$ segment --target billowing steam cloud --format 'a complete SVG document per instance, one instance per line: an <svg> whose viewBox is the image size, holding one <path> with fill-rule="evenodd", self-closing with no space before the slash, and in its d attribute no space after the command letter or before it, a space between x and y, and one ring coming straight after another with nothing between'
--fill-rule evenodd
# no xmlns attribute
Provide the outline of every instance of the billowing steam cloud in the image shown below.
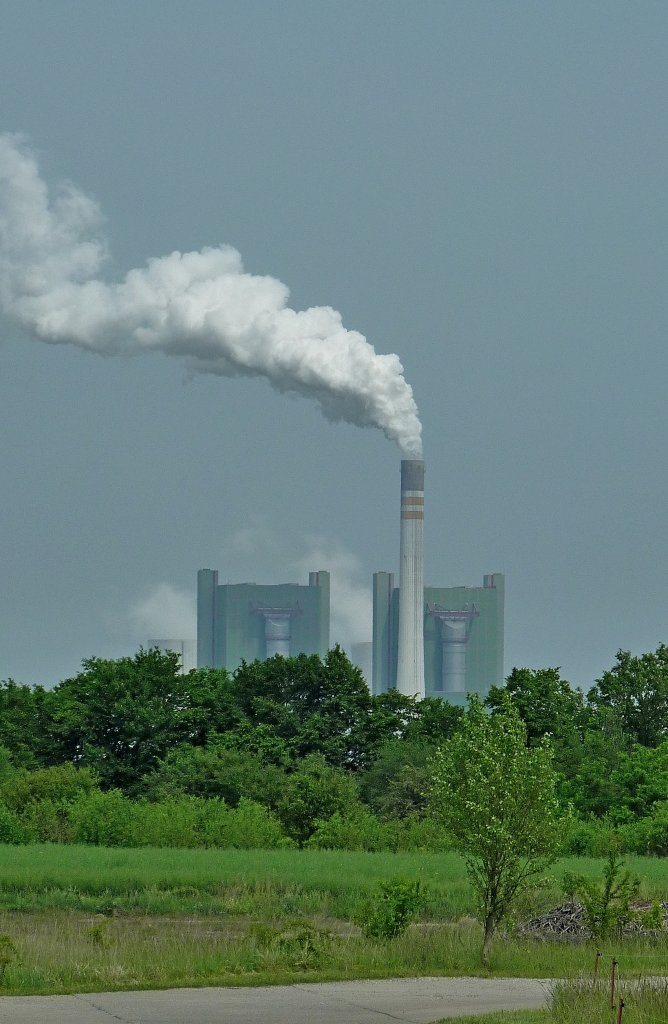
<svg viewBox="0 0 668 1024"><path fill-rule="evenodd" d="M377 354L362 334L343 328L340 313L329 307L314 307L300 312L287 307L288 288L277 279L245 273L239 252L226 246L150 259L145 267L131 270L119 283L108 283L98 276L108 254L100 229L102 217L95 202L70 183L51 191L40 176L36 161L21 137L0 134L0 302L4 311L45 342L71 344L103 354L132 354L153 349L182 359L193 371L229 376L263 376L279 391L297 393L316 400L326 418L379 428L409 456L421 455L421 427L411 388L404 379L402 363L395 354Z"/></svg>

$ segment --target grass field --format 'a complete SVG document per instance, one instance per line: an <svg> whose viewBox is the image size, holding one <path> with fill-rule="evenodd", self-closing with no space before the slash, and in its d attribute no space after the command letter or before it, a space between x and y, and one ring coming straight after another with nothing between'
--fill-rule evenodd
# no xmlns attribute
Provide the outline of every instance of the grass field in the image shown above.
<svg viewBox="0 0 668 1024"><path fill-rule="evenodd" d="M550 1010L502 1011L486 1014L453 1018L447 1018L435 1024L553 1024L554 1020Z"/></svg>
<svg viewBox="0 0 668 1024"><path fill-rule="evenodd" d="M365 853L307 850L126 849L44 844L18 847L0 845L0 909L71 909L105 913L111 910L139 910L151 913L233 913L273 915L316 914L346 919L352 917L360 902L371 895L380 880L398 877L420 880L427 894L422 917L429 920L452 920L473 913L473 905L462 859L454 853ZM642 879L643 895L668 897L668 870L663 859L628 856L625 864ZM603 861L586 858L561 859L551 870L552 879L541 900L550 906L560 900L559 878L568 870L600 877Z"/></svg>
<svg viewBox="0 0 668 1024"><path fill-rule="evenodd" d="M489 973L480 970L480 928L470 917L473 908L462 862L455 854L371 854L316 851L273 851L112 849L50 845L0 848L0 982L3 993L16 994L224 984L241 985L354 978L423 975L493 975L574 978L591 974L595 951L592 943L539 942L507 936L496 941ZM419 878L429 893L422 915L403 938L380 943L364 939L351 920L362 901L372 895L380 879L396 877ZM668 945L665 940L627 939L604 946L604 964L616 954L626 975L668 974ZM667 896L668 873L663 862L647 858L628 858L629 866L642 877L645 894ZM552 872L556 879L566 868L599 875L602 863L580 859L560 862ZM549 904L560 899L556 880L544 899ZM8 963L2 975L3 949Z"/></svg>
<svg viewBox="0 0 668 1024"><path fill-rule="evenodd" d="M475 1024L610 1024L616 1019L618 1002L612 1010L607 985L576 982L557 986L552 996L550 1009L492 1013L474 1017ZM665 1024L668 1019L668 985L664 983L632 983L619 991L624 1003L622 1019L625 1024ZM472 1017L449 1018L440 1024L471 1024Z"/></svg>

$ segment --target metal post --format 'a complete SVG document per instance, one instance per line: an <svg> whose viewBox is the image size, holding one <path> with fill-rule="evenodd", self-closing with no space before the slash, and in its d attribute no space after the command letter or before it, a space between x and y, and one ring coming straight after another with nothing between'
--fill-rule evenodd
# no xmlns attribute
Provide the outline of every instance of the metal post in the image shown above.
<svg viewBox="0 0 668 1024"><path fill-rule="evenodd" d="M613 958L611 966L610 993L610 1008L614 1009L615 982L616 968L618 964L617 960Z"/></svg>
<svg viewBox="0 0 668 1024"><path fill-rule="evenodd" d="M616 1020L616 1024L621 1024L622 1020L623 1009L625 1005L624 1000L620 998L619 1002L617 1015Z"/></svg>
<svg viewBox="0 0 668 1024"><path fill-rule="evenodd" d="M594 979L597 980L598 978L599 962L602 955L601 951L597 950L595 955L594 974Z"/></svg>

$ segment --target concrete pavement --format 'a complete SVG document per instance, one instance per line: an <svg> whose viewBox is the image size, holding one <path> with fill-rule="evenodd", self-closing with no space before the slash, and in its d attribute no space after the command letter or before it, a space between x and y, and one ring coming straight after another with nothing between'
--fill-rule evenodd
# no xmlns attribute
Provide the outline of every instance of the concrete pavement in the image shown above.
<svg viewBox="0 0 668 1024"><path fill-rule="evenodd" d="M407 1024L429 1024L444 1017L503 1010L540 1008L548 1003L550 981L537 979L409 978L374 981L360 981L251 988L211 988L48 996L0 997L0 1022L10 1024L107 1024L115 1021L124 1024L379 1024L397 1021Z"/></svg>

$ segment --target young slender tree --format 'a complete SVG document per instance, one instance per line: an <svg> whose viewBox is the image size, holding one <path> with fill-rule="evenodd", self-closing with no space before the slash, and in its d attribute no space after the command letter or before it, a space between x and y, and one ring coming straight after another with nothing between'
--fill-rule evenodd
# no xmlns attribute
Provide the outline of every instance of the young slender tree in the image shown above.
<svg viewBox="0 0 668 1024"><path fill-rule="evenodd" d="M564 826L556 791L557 778L552 766L552 754L548 744L528 747L526 729L517 711L510 701L493 716L487 714L479 698L473 694L460 728L432 759L433 783L431 798L434 809L464 857L484 929L482 962L488 965L492 938L497 927L513 908L518 898L558 855Z"/></svg>

